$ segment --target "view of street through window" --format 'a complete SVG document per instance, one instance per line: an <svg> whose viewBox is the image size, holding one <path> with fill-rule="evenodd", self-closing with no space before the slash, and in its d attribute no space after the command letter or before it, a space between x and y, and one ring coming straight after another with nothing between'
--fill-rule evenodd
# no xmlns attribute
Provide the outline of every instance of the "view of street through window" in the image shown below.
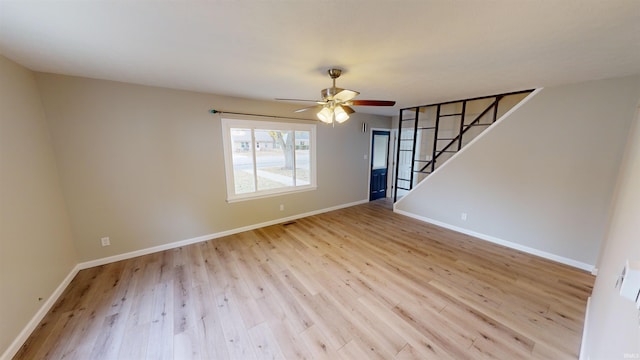
<svg viewBox="0 0 640 360"><path fill-rule="evenodd" d="M236 194L240 194L273 189L306 185L310 183L310 154L308 143L304 141L309 137L308 132L296 131L294 137L294 131L260 130L255 130L252 139L250 129L232 129L232 139L234 143L233 161L234 177L234 182ZM254 177L254 169L258 173Z"/></svg>

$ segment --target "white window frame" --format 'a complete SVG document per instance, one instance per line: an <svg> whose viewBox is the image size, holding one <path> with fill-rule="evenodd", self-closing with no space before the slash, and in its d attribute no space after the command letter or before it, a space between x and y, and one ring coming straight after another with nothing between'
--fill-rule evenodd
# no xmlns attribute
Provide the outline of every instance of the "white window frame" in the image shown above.
<svg viewBox="0 0 640 360"><path fill-rule="evenodd" d="M299 123L287 122L259 121L254 120L227 118L221 118L224 152L227 195L227 202L232 202L263 198L298 192L309 191L317 189L316 174L316 125ZM249 193L235 194L235 186L233 162L233 145L231 137L231 128L252 129L250 149L252 149L254 167L256 163L255 144L255 137L253 132L256 130L272 130L295 131L309 131L309 158L310 164L309 185L287 186L281 188L258 191L256 185L256 191ZM295 145L294 148L294 170L296 161L295 154ZM295 169L294 171L294 182L295 180Z"/></svg>

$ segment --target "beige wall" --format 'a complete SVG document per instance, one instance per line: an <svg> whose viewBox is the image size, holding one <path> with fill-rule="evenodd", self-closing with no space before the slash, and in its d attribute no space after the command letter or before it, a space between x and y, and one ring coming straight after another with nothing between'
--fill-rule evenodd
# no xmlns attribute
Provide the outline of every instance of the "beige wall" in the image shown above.
<svg viewBox="0 0 640 360"><path fill-rule="evenodd" d="M587 323L584 359L619 359L640 357L640 314L632 301L622 298L613 286L627 259L640 261L640 108L634 126L630 134L627 150L620 176L610 228L604 244L598 266L599 270L591 300Z"/></svg>
<svg viewBox="0 0 640 360"><path fill-rule="evenodd" d="M543 89L504 121L498 123L459 154L455 160L446 164L397 203L396 209L494 239L500 240L586 265L595 265L607 225L613 190L628 131L640 93L640 81L638 76L590 82ZM467 222L460 219L463 212L468 214Z"/></svg>
<svg viewBox="0 0 640 360"><path fill-rule="evenodd" d="M296 106L267 101L257 101L106 81L38 73L37 79L41 92L57 156L64 191L80 259L86 261L175 242L367 199L368 162L363 156L369 152L369 135L361 132L363 120L371 127L389 127L389 117L355 114L345 124L334 127L318 124L317 132L318 190L229 204L226 200L224 165L220 117L207 112L212 108L228 111L285 116L292 116ZM111 238L111 247L101 247L99 240L103 235ZM313 120L314 113L302 114ZM284 204L285 211L279 211L279 204Z"/></svg>
<svg viewBox="0 0 640 360"><path fill-rule="evenodd" d="M30 71L0 56L0 300L0 355L4 352L74 267L78 261L73 244L71 229L61 189L52 146L34 76Z"/></svg>

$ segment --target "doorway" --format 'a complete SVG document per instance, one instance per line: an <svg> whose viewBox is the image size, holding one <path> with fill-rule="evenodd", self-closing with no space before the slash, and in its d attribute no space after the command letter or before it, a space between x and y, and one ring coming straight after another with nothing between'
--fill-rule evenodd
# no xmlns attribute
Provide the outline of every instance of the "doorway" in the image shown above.
<svg viewBox="0 0 640 360"><path fill-rule="evenodd" d="M390 131L386 130L372 130L371 163L370 188L370 192L369 200L372 201L378 199L387 197L388 167L389 149Z"/></svg>

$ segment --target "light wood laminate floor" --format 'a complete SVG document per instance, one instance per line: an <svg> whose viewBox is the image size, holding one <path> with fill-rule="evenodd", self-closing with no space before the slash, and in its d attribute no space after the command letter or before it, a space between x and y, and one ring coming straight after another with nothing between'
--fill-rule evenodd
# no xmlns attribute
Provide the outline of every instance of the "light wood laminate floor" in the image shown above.
<svg viewBox="0 0 640 360"><path fill-rule="evenodd" d="M18 353L16 359L422 359L468 359L487 358L510 359L574 359L578 357L585 307L595 279L588 273L394 214L388 202L378 201L302 219L81 271Z"/></svg>

